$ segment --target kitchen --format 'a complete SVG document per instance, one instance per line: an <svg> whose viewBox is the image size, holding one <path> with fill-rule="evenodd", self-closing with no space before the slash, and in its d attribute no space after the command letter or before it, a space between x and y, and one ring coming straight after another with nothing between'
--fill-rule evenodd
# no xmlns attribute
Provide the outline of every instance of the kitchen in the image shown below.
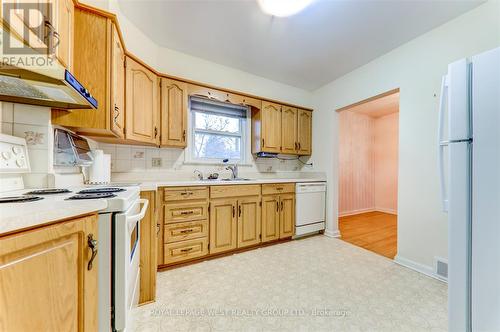
<svg viewBox="0 0 500 332"><path fill-rule="evenodd" d="M2 197L21 195L36 189L53 188L71 190L31 202L0 204L2 244L2 282L15 291L0 296L12 309L0 312L2 330L26 330L42 326L41 330L82 329L188 330L198 328L228 330L268 329L274 322L293 330L308 328L350 330L367 323L359 317L369 314L363 300L387 313L395 302L403 309L392 313L404 316L397 323L409 330L447 328L446 283L426 276L440 278L433 264L436 257L448 259L447 215L440 210L436 143L441 77L447 73L447 64L500 46L498 32L499 4L495 0L463 7L433 3L443 14L417 34L407 36L391 47L352 68L313 87L310 82L282 84L284 75L272 82L261 70L273 70L266 63L253 74L219 64L209 53L198 58L164 46L139 15L151 15L151 22L162 24L153 13L171 9L172 21L193 9L180 3L151 2L147 9L134 2L96 1L92 3L60 1L52 23L60 39L55 52L60 68L66 68L86 91L75 96L78 107L66 101L36 106L24 96L2 97L2 142L13 145L30 162L2 172ZM338 240L337 211L337 121L335 110L396 88L400 88L400 138L398 216L398 251L394 261L356 250ZM410 305L431 317L421 324L404 318L410 307L380 294L386 289L381 286L370 299L362 276L385 266L392 274L377 273L375 280L391 280L393 289L411 298L417 284L427 289L422 300ZM250 318L233 312L212 319L201 314L171 313L185 309L301 309L300 302L306 303L306 310L326 308L333 316L320 318L307 314L267 316L256 313ZM273 24L303 18L329 4L314 3L296 16L280 18L262 13L256 3L248 1L239 5ZM41 305L50 293L50 284L66 284L68 309L60 311ZM54 278L54 271L42 266L45 259L59 259L58 271L73 271ZM27 262L19 257L32 257L32 250L51 253L23 266L8 262ZM36 289L39 293L28 308L14 299L28 297ZM378 330L398 329L375 314ZM417 54L440 45L438 54L424 60ZM76 195L101 195L101 199L66 200ZM305 225L305 233L325 233L294 241ZM54 321L38 321L34 313L54 316ZM26 288L33 273L40 275L40 282ZM247 291L237 290L237 279L250 285ZM132 228L119 227L121 219L131 221ZM354 302L345 297L346 286L353 294ZM104 187L124 189L115 193L105 192ZM122 242L107 240L127 235ZM426 246L416 243L414 238L424 239ZM215 16L216 8L204 7ZM362 270L355 258L367 265ZM97 193L79 191L98 188ZM326 275L340 281L332 284ZM102 184L86 185L84 180ZM34 318L18 320L21 315Z"/></svg>

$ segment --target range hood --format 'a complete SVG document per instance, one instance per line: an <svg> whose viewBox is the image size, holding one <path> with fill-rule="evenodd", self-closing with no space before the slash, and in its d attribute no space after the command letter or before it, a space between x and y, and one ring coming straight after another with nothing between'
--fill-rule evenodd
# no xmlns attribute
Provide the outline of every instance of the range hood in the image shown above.
<svg viewBox="0 0 500 332"><path fill-rule="evenodd" d="M58 68L55 70L38 70L32 69L28 70L13 66L9 66L2 64L0 70L0 101L34 105L63 109L96 109L98 105L97 100L92 96L88 90L83 87L69 71L63 68Z"/></svg>

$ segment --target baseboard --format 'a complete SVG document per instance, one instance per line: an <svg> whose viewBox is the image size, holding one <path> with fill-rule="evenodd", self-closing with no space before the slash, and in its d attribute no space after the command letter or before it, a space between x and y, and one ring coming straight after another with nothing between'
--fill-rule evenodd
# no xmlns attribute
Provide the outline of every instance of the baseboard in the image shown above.
<svg viewBox="0 0 500 332"><path fill-rule="evenodd" d="M389 214L397 215L397 210L382 208L378 208L378 207L374 209L374 211L381 212Z"/></svg>
<svg viewBox="0 0 500 332"><path fill-rule="evenodd" d="M376 210L373 208L368 208L364 209L361 209L349 211L341 213L339 213L339 217L342 217L354 215L371 212L373 212Z"/></svg>
<svg viewBox="0 0 500 332"><path fill-rule="evenodd" d="M407 259L398 255L396 255L394 259L394 262L402 266L406 267L423 274L443 282L447 283L447 280L444 279L436 274L433 268L429 266Z"/></svg>
<svg viewBox="0 0 500 332"><path fill-rule="evenodd" d="M339 230L332 231L327 229L326 229L324 233L325 236L329 237L336 238L340 237L340 233Z"/></svg>

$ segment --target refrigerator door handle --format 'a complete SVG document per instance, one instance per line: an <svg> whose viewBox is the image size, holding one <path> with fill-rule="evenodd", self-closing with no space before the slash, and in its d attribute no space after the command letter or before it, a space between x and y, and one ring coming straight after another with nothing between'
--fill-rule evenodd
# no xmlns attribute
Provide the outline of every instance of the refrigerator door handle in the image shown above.
<svg viewBox="0 0 500 332"><path fill-rule="evenodd" d="M445 149L448 145L448 141L443 139L444 125L445 119L445 105L448 93L447 76L443 76L442 80L441 89L439 108L438 133L438 163L440 182L440 190L441 196L442 208L444 212L448 212L448 196L445 179L444 154Z"/></svg>

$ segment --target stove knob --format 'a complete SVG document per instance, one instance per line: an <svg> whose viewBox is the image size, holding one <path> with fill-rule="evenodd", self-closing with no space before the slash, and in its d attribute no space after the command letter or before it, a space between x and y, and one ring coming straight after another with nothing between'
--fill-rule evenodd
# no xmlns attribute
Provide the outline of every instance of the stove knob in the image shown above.
<svg viewBox="0 0 500 332"><path fill-rule="evenodd" d="M12 150L15 155L17 155L21 153L22 152L22 148L17 146L13 146L15 147L12 147Z"/></svg>
<svg viewBox="0 0 500 332"><path fill-rule="evenodd" d="M12 155L11 154L9 151L5 151L1 153L2 158L6 160L10 159Z"/></svg>
<svg viewBox="0 0 500 332"><path fill-rule="evenodd" d="M16 160L16 163L18 167L24 167L25 165L25 163L23 159L20 159Z"/></svg>

